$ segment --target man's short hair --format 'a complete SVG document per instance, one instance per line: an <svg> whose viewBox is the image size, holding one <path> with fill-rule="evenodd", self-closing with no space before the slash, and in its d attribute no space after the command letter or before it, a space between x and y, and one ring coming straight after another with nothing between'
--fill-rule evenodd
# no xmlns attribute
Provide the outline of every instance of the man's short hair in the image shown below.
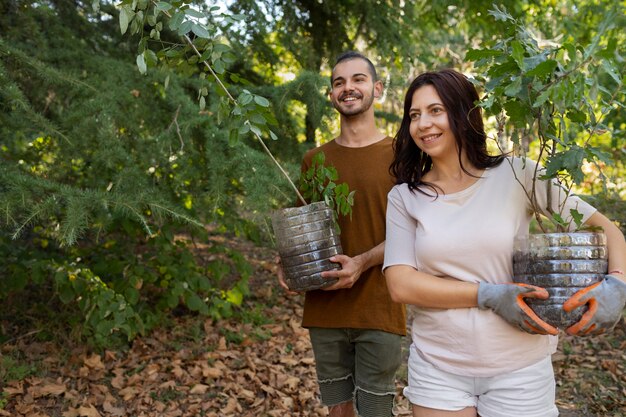
<svg viewBox="0 0 626 417"><path fill-rule="evenodd" d="M377 81L378 79L376 69L373 63L367 57L360 53L355 51L346 51L338 55L333 66L333 70L340 62L347 61L355 59L362 59L367 63L371 77L372 77L373 81ZM332 72L331 74L331 85L332 83Z"/></svg>

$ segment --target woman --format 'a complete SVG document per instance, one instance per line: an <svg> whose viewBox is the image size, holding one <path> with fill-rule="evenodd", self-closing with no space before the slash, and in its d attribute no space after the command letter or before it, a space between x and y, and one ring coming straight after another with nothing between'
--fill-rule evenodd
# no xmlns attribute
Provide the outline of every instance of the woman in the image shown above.
<svg viewBox="0 0 626 417"><path fill-rule="evenodd" d="M531 216L530 206L518 179L531 188L534 164L528 160L489 155L476 89L465 77L452 69L422 74L413 81L406 94L403 119L394 143L395 157L390 169L398 182L388 196L386 243L383 269L392 298L396 301L416 306L409 363L409 383L403 392L413 406L413 416L547 417L559 415L555 403L555 383L550 356L556 348L558 330L537 317L524 302L525 297L546 299L549 295L545 289L511 283L514 238L528 233ZM564 213L574 208L581 213L585 224L602 227L607 235L612 275L588 293L599 300L610 297L602 317L587 315L585 324L571 331L604 330L615 324L626 301L626 283L622 273L626 268L626 241L615 225L591 206L575 196L569 196ZM559 193L559 188L541 180L536 186L538 196L545 195L546 187L551 186ZM547 201L538 201L545 211Z"/></svg>

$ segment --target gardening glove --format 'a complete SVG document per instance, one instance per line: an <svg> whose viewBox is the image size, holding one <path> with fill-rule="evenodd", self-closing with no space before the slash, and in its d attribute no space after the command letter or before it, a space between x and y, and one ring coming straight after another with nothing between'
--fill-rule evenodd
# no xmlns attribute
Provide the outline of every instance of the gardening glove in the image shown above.
<svg viewBox="0 0 626 417"><path fill-rule="evenodd" d="M576 308L588 304L588 309L578 322L566 329L567 334L578 336L600 334L611 330L619 321L622 316L624 307L626 303L626 283L611 275L606 275L603 281L597 283L578 291L563 304L563 308L566 312L570 312Z"/></svg>
<svg viewBox="0 0 626 417"><path fill-rule="evenodd" d="M481 282L478 289L478 307L482 309L488 308L492 310L510 324L528 333L535 334L549 334L554 335L558 334L558 329L539 318L525 302L524 298L548 299L549 295L546 289L530 285L517 283L497 284L493 284Z"/></svg>

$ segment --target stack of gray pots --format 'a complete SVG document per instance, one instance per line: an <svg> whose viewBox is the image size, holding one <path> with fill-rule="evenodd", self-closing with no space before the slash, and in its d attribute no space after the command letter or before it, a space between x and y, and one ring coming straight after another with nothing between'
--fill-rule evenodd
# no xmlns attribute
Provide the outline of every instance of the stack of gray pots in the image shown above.
<svg viewBox="0 0 626 417"><path fill-rule="evenodd" d="M337 281L336 279L326 279L321 276L321 272L331 270L340 269L340 264L331 262L329 258L342 252L339 234L335 226L332 210L323 202L316 202L306 206L282 209L273 213L271 217L278 250L281 259L286 282L290 289L294 291L307 291L322 288L330 285Z"/></svg>
<svg viewBox="0 0 626 417"><path fill-rule="evenodd" d="M602 280L607 272L608 263L607 258L606 236L602 233L582 232L560 233L534 234L516 239L513 265L514 273L514 282L534 285L546 288L551 297L546 300L525 299L528 304L543 320L560 329L565 329L579 321L586 308L583 306L567 314L562 308L563 303L577 291Z"/></svg>

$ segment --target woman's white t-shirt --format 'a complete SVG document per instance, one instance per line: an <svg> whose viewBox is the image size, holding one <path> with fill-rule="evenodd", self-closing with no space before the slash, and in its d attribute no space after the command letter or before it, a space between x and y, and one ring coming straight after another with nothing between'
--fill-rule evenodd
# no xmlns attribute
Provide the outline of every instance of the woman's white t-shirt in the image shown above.
<svg viewBox="0 0 626 417"><path fill-rule="evenodd" d="M512 281L512 263L514 238L528 234L532 214L529 201L520 183L525 184L527 190L532 190L532 177L536 164L528 159L506 158L499 166L485 170L481 178L465 190L433 198L433 190L426 189L430 197L417 191L411 192L406 184L396 185L388 195L385 254L383 269L393 265L409 265L424 273L471 282L503 283ZM482 377L496 376L530 365L556 351L557 336L531 335L513 327L492 311L475 308L440 309L416 308L412 325L412 341L417 353L430 363L444 371L459 375ZM578 197L569 196L565 201L562 217L567 218L571 209L579 210L585 222L596 210ZM540 206L545 210L547 181L540 181L535 185ZM558 212L559 199L564 199L564 193L558 186L552 185L554 198L553 207Z"/></svg>

